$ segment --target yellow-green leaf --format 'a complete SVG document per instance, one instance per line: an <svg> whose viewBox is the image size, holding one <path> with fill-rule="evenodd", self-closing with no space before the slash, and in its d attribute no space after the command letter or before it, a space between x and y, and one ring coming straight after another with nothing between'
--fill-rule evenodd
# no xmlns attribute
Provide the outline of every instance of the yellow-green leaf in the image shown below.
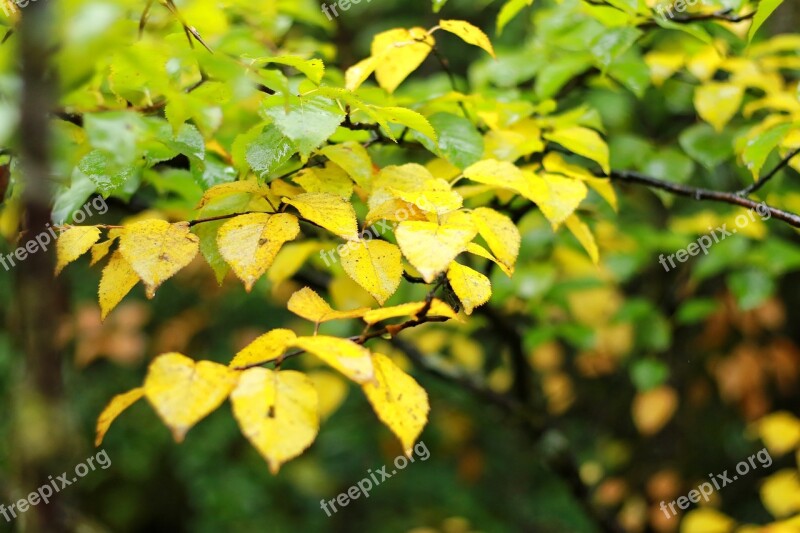
<svg viewBox="0 0 800 533"><path fill-rule="evenodd" d="M318 396L313 384L304 374L293 371L275 371L263 368L253 368L241 373L238 384L231 394L233 413L243 434L266 460L272 473L276 474L282 464L298 456L314 442L319 429Z"/></svg>
<svg viewBox="0 0 800 533"><path fill-rule="evenodd" d="M400 249L395 245L386 241L372 240L370 241L353 241L347 244L344 251L340 254L342 266L347 274L363 288L369 292L381 305L393 295L399 286L403 272L402 259Z"/></svg>
<svg viewBox="0 0 800 533"><path fill-rule="evenodd" d="M146 220L127 226L120 237L120 252L145 285L148 298L154 297L156 289L164 282L190 263L199 251L199 238L190 232L189 223L183 222L174 224L161 220Z"/></svg>
<svg viewBox="0 0 800 533"><path fill-rule="evenodd" d="M318 295L315 291L308 287L304 288L293 293L288 302L288 309L299 316L316 323L321 323L334 320L356 318L360 317L370 309L363 308L347 311L339 311L332 309L328 303Z"/></svg>
<svg viewBox="0 0 800 533"><path fill-rule="evenodd" d="M112 255L108 263L103 270L99 286L98 294L99 302L101 309L101 319L104 320L107 316L121 301L139 281L139 277L128 262L122 255L118 249Z"/></svg>
<svg viewBox="0 0 800 533"><path fill-rule="evenodd" d="M744 94L744 88L730 83L711 82L700 85L695 89L694 102L695 107L701 118L713 126L720 133L740 108Z"/></svg>
<svg viewBox="0 0 800 533"><path fill-rule="evenodd" d="M521 237L518 229L510 218L492 209L480 207L473 210L472 214L480 235L485 240L495 257L512 272L518 256L521 242Z"/></svg>
<svg viewBox="0 0 800 533"><path fill-rule="evenodd" d="M270 214L262 213L253 213L234 217L220 227L217 236L217 242L220 253L236 275L243 281L248 292L252 289L253 284L269 269L284 243L299 236L299 225L296 217L287 213Z"/></svg>
<svg viewBox="0 0 800 533"><path fill-rule="evenodd" d="M574 153L592 160L598 163L603 171L607 174L610 172L609 151L607 144L597 132L588 128L580 127L569 127L556 130L543 136L547 139L556 142Z"/></svg>
<svg viewBox="0 0 800 533"><path fill-rule="evenodd" d="M372 383L368 383L362 386L364 392L378 417L400 440L406 455L410 455L412 447L425 426L430 408L427 393L413 378L404 372L386 356L375 352L373 359L376 380Z"/></svg>
<svg viewBox="0 0 800 533"><path fill-rule="evenodd" d="M358 229L356 215L352 205L341 197L330 193L304 193L289 199L284 199L284 202L295 207L300 213L302 217L348 240L358 240Z"/></svg>
<svg viewBox="0 0 800 533"><path fill-rule="evenodd" d="M563 177L559 175L544 173L536 174L528 173L529 181L525 196L536 204L555 229L569 217L577 208L588 192L586 187L582 181Z"/></svg>
<svg viewBox="0 0 800 533"><path fill-rule="evenodd" d="M360 186L368 190L373 171L372 165L372 161L367 151L361 144L352 141L348 141L340 144L330 145L320 150L321 153L340 167Z"/></svg>
<svg viewBox="0 0 800 533"><path fill-rule="evenodd" d="M292 179L296 183L302 187L306 192L315 193L327 193L334 194L341 197L346 200L351 197L354 189L353 183L346 173L342 168L335 164L327 163L323 168L318 167L306 168L297 173Z"/></svg>
<svg viewBox="0 0 800 533"><path fill-rule="evenodd" d="M582 222L578 216L573 214L565 220L565 224L580 243L589 255L595 265L599 263L599 253L597 245L593 235L590 229L586 224Z"/></svg>
<svg viewBox="0 0 800 533"><path fill-rule="evenodd" d="M144 390L141 386L127 392L117 395L108 403L99 416L96 425L96 431L95 446L99 446L102 442L105 435L113 422L120 414L137 401L144 396Z"/></svg>
<svg viewBox="0 0 800 533"><path fill-rule="evenodd" d="M468 244L466 251L472 254L480 256L493 262L509 277L513 276L513 269L511 269L503 263L498 260L493 254L480 245L474 242Z"/></svg>
<svg viewBox="0 0 800 533"><path fill-rule="evenodd" d="M311 337L298 337L294 343L295 347L308 351L336 370L357 383L362 384L374 380L374 371L369 350L351 340L335 337L318 335Z"/></svg>
<svg viewBox="0 0 800 533"><path fill-rule="evenodd" d="M477 233L477 229L471 217L462 212L457 212L448 217L447 223L441 224L415 221L403 222L398 225L395 233L398 243L403 254L428 283L432 282L438 274L445 271L453 259L464 250Z"/></svg>
<svg viewBox="0 0 800 533"><path fill-rule="evenodd" d="M461 38L464 42L481 48L491 55L492 57L496 57L493 47L489 38L483 31L471 24L465 21L459 20L440 20L439 26L444 30L454 34Z"/></svg>
<svg viewBox="0 0 800 533"><path fill-rule="evenodd" d="M159 356L150 363L144 385L145 395L159 416L170 429L176 441L181 442L190 428L218 407L228 396L236 383L239 374L222 365L209 361L195 361L179 353L167 353Z"/></svg>
<svg viewBox="0 0 800 533"><path fill-rule="evenodd" d="M512 163L491 159L480 161L470 166L464 170L464 176L469 179L476 182L497 187L505 188L520 193L527 188L526 180L521 170Z"/></svg>
<svg viewBox="0 0 800 533"><path fill-rule="evenodd" d="M229 364L230 367L235 369L278 358L292 343L297 338L293 331L286 329L279 328L270 331L260 336L244 348L238 352Z"/></svg>
<svg viewBox="0 0 800 533"><path fill-rule="evenodd" d="M57 262L55 269L55 274L58 275L63 269L67 265L77 259L85 253L99 240L101 232L97 227L91 226L73 226L60 234L56 242Z"/></svg>

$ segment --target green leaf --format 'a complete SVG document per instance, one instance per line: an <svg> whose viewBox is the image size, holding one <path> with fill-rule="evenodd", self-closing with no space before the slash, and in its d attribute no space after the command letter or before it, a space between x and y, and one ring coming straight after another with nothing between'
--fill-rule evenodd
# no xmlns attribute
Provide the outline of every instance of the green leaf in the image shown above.
<svg viewBox="0 0 800 533"><path fill-rule="evenodd" d="M748 34L748 42L752 40L758 30L772 13L779 7L783 0L759 0L758 7Z"/></svg>
<svg viewBox="0 0 800 533"><path fill-rule="evenodd" d="M435 13L439 13L442 8L443 8L447 1L448 0L432 0L432 5L434 14Z"/></svg>
<svg viewBox="0 0 800 533"><path fill-rule="evenodd" d="M137 174L138 170L134 165L121 165L116 162L113 156L104 150L94 150L81 159L77 166L77 170L82 173L92 181L95 185L97 190L107 196L122 186L125 182L133 177Z"/></svg>
<svg viewBox="0 0 800 533"><path fill-rule="evenodd" d="M641 170L646 174L667 181L678 183L685 183L690 179L695 167L694 162L689 158L676 149L669 148L664 150L655 152L644 164Z"/></svg>
<svg viewBox="0 0 800 533"><path fill-rule="evenodd" d="M661 385L667 380L670 374L668 366L661 361L652 359L642 359L634 362L630 369L630 378L638 391L643 392L652 389Z"/></svg>
<svg viewBox="0 0 800 533"><path fill-rule="evenodd" d="M709 124L701 123L686 129L681 134L679 138L680 145L687 154L707 169L712 170L724 162L732 158L734 154L734 149L733 145L734 133L727 129L718 134Z"/></svg>
<svg viewBox="0 0 800 533"><path fill-rule="evenodd" d="M261 179L265 179L273 172L290 159L295 152L295 148L292 142L274 125L269 125L247 146L245 158L249 166Z"/></svg>
<svg viewBox="0 0 800 533"><path fill-rule="evenodd" d="M344 119L345 113L330 99L323 97L299 97L293 96L289 98L289 104L285 105L284 97L280 95L273 95L264 100L264 113L273 120L276 127L287 137L292 140L304 160L333 134Z"/></svg>
<svg viewBox="0 0 800 533"><path fill-rule="evenodd" d="M746 147L743 152L742 159L753 176L757 180L769 154L774 150L787 134L794 126L793 124L781 124L762 133L756 138L748 142Z"/></svg>
<svg viewBox="0 0 800 533"><path fill-rule="evenodd" d="M760 270L754 269L739 271L731 273L727 279L728 286L735 297L740 310L745 311L751 310L757 307L773 294L775 290L775 284L768 274Z"/></svg>
<svg viewBox="0 0 800 533"><path fill-rule="evenodd" d="M484 151L484 145L483 138L470 121L463 117L447 113L438 113L430 117L430 122L438 136L438 145L433 143L427 138L417 134L417 138L433 153L440 154L458 168L463 169L475 163L481 159Z"/></svg>
<svg viewBox="0 0 800 533"><path fill-rule="evenodd" d="M589 49L603 70L607 69L616 59L624 54L644 33L640 30L630 27L622 27L618 28L609 28L592 41Z"/></svg>
<svg viewBox="0 0 800 533"><path fill-rule="evenodd" d="M676 321L681 324L695 324L705 319L717 310L720 305L718 301L708 298L696 298L688 301L681 305L676 314Z"/></svg>
<svg viewBox="0 0 800 533"><path fill-rule="evenodd" d="M532 5L533 0L508 0L502 7L498 15L496 26L497 26L497 33L501 34L506 25L527 5L528 6Z"/></svg>

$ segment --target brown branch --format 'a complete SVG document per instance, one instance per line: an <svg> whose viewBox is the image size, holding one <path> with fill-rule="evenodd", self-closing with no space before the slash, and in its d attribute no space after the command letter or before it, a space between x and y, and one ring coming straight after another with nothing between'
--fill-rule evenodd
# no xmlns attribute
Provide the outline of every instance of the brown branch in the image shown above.
<svg viewBox="0 0 800 533"><path fill-rule="evenodd" d="M761 202L757 202L743 197L737 193L733 193L717 191L678 184L661 180L632 171L612 171L607 177L613 180L645 186L665 191L678 196L693 198L698 201L705 200L735 205L752 209L766 208L772 217L781 220L794 227L800 228L800 215L778 209Z"/></svg>
<svg viewBox="0 0 800 533"><path fill-rule="evenodd" d="M376 331L367 333L366 331L360 335L352 336L347 339L357 344L362 345L371 339L388 335L393 338L404 330L428 323L439 323L448 321L451 318L443 316L419 316L402 323L388 325ZM297 350L287 354L242 366L232 368L241 371L260 366L272 363L278 365L284 361L302 354L307 350Z"/></svg>

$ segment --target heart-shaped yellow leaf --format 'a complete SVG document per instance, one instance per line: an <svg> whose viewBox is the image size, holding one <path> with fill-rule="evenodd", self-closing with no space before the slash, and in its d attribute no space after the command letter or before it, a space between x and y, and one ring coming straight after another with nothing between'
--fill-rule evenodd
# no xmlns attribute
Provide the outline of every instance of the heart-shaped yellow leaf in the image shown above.
<svg viewBox="0 0 800 533"><path fill-rule="evenodd" d="M442 225L432 222L409 221L400 223L396 230L396 237L403 254L420 273L427 283L431 283L439 273L445 271L454 258L460 253L464 251L477 233L477 229L471 218L462 212L456 212Z"/></svg>
<svg viewBox="0 0 800 533"><path fill-rule="evenodd" d="M318 225L347 240L358 240L358 226L355 212L351 204L340 196L328 193L303 193L290 199L284 198L284 202L295 207L300 213L302 217Z"/></svg>
<svg viewBox="0 0 800 533"><path fill-rule="evenodd" d="M373 241L351 241L346 247L347 253L340 253L342 266L347 274L363 288L369 292L381 305L393 295L399 286L403 272L402 258L400 250L396 245L385 241L371 240Z"/></svg>
<svg viewBox="0 0 800 533"><path fill-rule="evenodd" d="M158 356L150 365L144 384L145 395L160 417L170 429L176 441L181 442L190 428L218 407L228 396L236 383L238 373L222 365L208 361L196 362L180 353L169 353Z"/></svg>
<svg viewBox="0 0 800 533"><path fill-rule="evenodd" d="M190 232L189 223L183 222L174 224L161 220L145 220L126 227L120 238L120 252L145 285L148 298L153 298L158 287L192 261L199 251L199 238Z"/></svg>
<svg viewBox="0 0 800 533"><path fill-rule="evenodd" d="M220 253L236 275L243 281L248 292L252 289L253 284L268 270L284 243L296 238L300 231L297 219L294 215L282 213L272 215L265 213L254 213L237 216L228 221L220 227L217 236L217 242Z"/></svg>
<svg viewBox="0 0 800 533"><path fill-rule="evenodd" d="M273 474L277 473L282 464L299 455L312 444L319 430L318 396L313 384L304 374L293 371L274 371L263 368L253 368L241 373L238 384L231 394L233 413L243 434L266 460Z"/></svg>
<svg viewBox="0 0 800 533"><path fill-rule="evenodd" d="M348 311L339 311L335 310L323 299L314 291L308 287L304 288L292 294L287 305L288 309L299 316L316 323L321 323L333 320L356 318L361 317L370 308L361 308Z"/></svg>

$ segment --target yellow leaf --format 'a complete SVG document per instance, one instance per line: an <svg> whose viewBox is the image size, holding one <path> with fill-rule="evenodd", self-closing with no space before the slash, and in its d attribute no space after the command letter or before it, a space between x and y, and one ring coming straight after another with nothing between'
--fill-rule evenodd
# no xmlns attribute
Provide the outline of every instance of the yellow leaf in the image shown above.
<svg viewBox="0 0 800 533"><path fill-rule="evenodd" d="M521 243L521 237L519 231L511 219L505 215L488 208L478 208L473 210L472 214L480 235L485 240L495 257L512 272L518 256Z"/></svg>
<svg viewBox="0 0 800 533"><path fill-rule="evenodd" d="M361 387L378 417L400 440L406 455L410 456L411 450L427 421L430 408L427 393L413 378L404 372L386 356L375 352L373 359L376 379L374 383L367 383Z"/></svg>
<svg viewBox="0 0 800 533"><path fill-rule="evenodd" d="M366 149L359 143L352 141L327 146L319 151L344 170L358 185L368 191L369 189L373 171L372 161Z"/></svg>
<svg viewBox="0 0 800 533"><path fill-rule="evenodd" d="M306 192L313 193L330 193L341 197L346 200L352 196L353 190L353 183L342 168L329 162L323 168L313 167L304 169L297 173L292 179L296 183L302 187Z"/></svg>
<svg viewBox="0 0 800 533"><path fill-rule="evenodd" d="M374 37L371 48L371 55L377 62L374 66L378 84L387 91L391 93L426 59L435 43L433 37L427 34L424 28L415 27L410 29L394 29L383 32Z"/></svg>
<svg viewBox="0 0 800 533"><path fill-rule="evenodd" d="M712 508L701 508L690 511L681 522L680 529L680 533L730 533L735 525L735 521L727 516Z"/></svg>
<svg viewBox="0 0 800 533"><path fill-rule="evenodd" d="M663 83L679 70L685 64L685 52L676 50L674 51L652 51L645 55L644 59L650 71L650 75L654 85L657 87L662 87Z"/></svg>
<svg viewBox="0 0 800 533"><path fill-rule="evenodd" d="M800 481L798 478L798 470L794 468L787 468L780 471L766 479L761 487L760 492L761 498L767 510L776 518L782 518L790 515L800 510Z"/></svg>
<svg viewBox="0 0 800 533"><path fill-rule="evenodd" d="M519 193L527 189L527 182L521 170L512 163L490 159L477 162L464 170L464 176L470 180L488 185L505 188L512 190Z"/></svg>
<svg viewBox="0 0 800 533"><path fill-rule="evenodd" d="M369 241L354 241L347 244L344 251L340 254L343 268L348 275L375 298L381 305L393 295L399 286L403 274L402 257L399 248L395 245L386 241L373 240Z"/></svg>
<svg viewBox="0 0 800 533"><path fill-rule="evenodd" d="M406 191L390 188L390 190L394 195L403 200L419 207L420 209L440 215L454 211L463 206L463 198L456 192L452 190L450 185L447 181L440 178L433 178L425 181L421 189L413 191Z"/></svg>
<svg viewBox="0 0 800 533"><path fill-rule="evenodd" d="M617 197L610 180L606 178L598 178L582 167L568 163L558 153L548 153L543 160L543 166L548 173L552 173L561 174L568 177L578 179L586 183L611 205L615 212L618 208Z"/></svg>
<svg viewBox="0 0 800 533"><path fill-rule="evenodd" d="M298 456L313 443L319 431L318 395L311 381L301 373L293 371L275 371L263 368L252 368L242 373L237 386L231 394L233 413L243 434L266 460L272 473L276 474L282 464Z"/></svg>
<svg viewBox="0 0 800 533"><path fill-rule="evenodd" d="M637 393L633 400L632 409L633 420L640 433L644 435L652 435L660 431L673 416L678 405L678 396L673 388L666 386L661 386L645 392Z"/></svg>
<svg viewBox="0 0 800 533"><path fill-rule="evenodd" d="M117 249L112 255L108 263L103 270L99 286L98 294L101 311L101 319L104 320L107 316L131 290L139 280L139 278L131 266Z"/></svg>
<svg viewBox="0 0 800 533"><path fill-rule="evenodd" d="M55 273L57 275L62 271L65 266L74 261L88 251L100 238L100 231L97 227L91 226L73 226L60 234L56 242L57 262Z"/></svg>
<svg viewBox="0 0 800 533"><path fill-rule="evenodd" d="M229 364L229 367L236 369L270 360L277 359L294 341L297 338L293 331L286 329L279 328L270 331L260 336L244 348L238 352Z"/></svg>
<svg viewBox="0 0 800 533"><path fill-rule="evenodd" d="M392 318L407 316L417 317L425 307L425 302L414 302L403 304L396 306L371 310L364 314L363 319L366 323L371 325ZM426 316L440 316L457 319L457 315L453 311L447 304L438 299L434 298L428 311Z"/></svg>
<svg viewBox="0 0 800 533"><path fill-rule="evenodd" d="M319 398L318 410L320 419L324 420L334 413L343 402L348 394L349 388L348 383L338 375L327 371L310 371L307 376L313 384L318 394Z"/></svg>
<svg viewBox="0 0 800 533"><path fill-rule="evenodd" d="M468 244L466 251L473 254L487 259L493 262L510 278L513 274L513 269L511 269L502 263L487 250L480 245L473 242Z"/></svg>
<svg viewBox="0 0 800 533"><path fill-rule="evenodd" d="M276 286L292 277L303 265L313 253L319 251L322 247L321 243L316 241L302 241L304 242L285 244L275 258L272 265L267 274L268 279Z"/></svg>
<svg viewBox="0 0 800 533"><path fill-rule="evenodd" d="M355 91L364 83L375 70L381 58L374 57L370 56L347 69L345 76L345 88L349 91Z"/></svg>
<svg viewBox="0 0 800 533"><path fill-rule="evenodd" d="M492 293L490 280L482 274L468 267L461 265L455 261L450 264L447 275L448 280L453 290L463 305L466 314L470 315L475 308L487 302L490 298Z"/></svg>
<svg viewBox="0 0 800 533"><path fill-rule="evenodd" d="M590 229L586 224L582 222L578 216L573 214L566 219L565 224L587 252L595 265L599 263L599 253L597 245L593 235Z"/></svg>
<svg viewBox="0 0 800 533"><path fill-rule="evenodd" d="M154 297L156 289L164 282L190 263L199 251L199 238L191 232L187 222L172 224L162 220L146 220L127 226L120 237L120 252L145 285L148 298Z"/></svg>
<svg viewBox="0 0 800 533"><path fill-rule="evenodd" d="M138 400L144 396L144 390L141 386L126 392L115 396L106 406L98 418L96 426L96 431L95 446L99 446L102 442L106 433L113 422L121 413Z"/></svg>
<svg viewBox="0 0 800 533"><path fill-rule="evenodd" d="M284 199L284 202L297 208L302 217L348 240L355 240L359 239L357 222L355 212L351 204L339 196L327 193L304 193L289 199Z"/></svg>
<svg viewBox="0 0 800 533"><path fill-rule="evenodd" d="M107 256L115 240L116 239L110 239L94 245L91 248L91 260L90 265L93 266L105 257Z"/></svg>
<svg viewBox="0 0 800 533"><path fill-rule="evenodd" d="M428 169L416 163L410 163L402 165L392 165L384 167L375 178L368 203L371 208L375 208L392 199L398 198L398 191L407 193L423 191L428 181L435 179ZM423 210L428 210L433 206L428 206Z"/></svg>
<svg viewBox="0 0 800 533"><path fill-rule="evenodd" d="M393 198L382 203L376 207L371 209L366 217L365 224L367 226L377 221L382 220L400 222L408 220L416 220L427 221L428 219L424 211L413 205L397 198Z"/></svg>
<svg viewBox="0 0 800 533"><path fill-rule="evenodd" d="M258 181L252 180L242 180L216 185L206 190L196 208L199 210L214 200L235 194L239 194L246 193L246 194L265 193L269 190L266 186L259 185Z"/></svg>
<svg viewBox="0 0 800 533"><path fill-rule="evenodd" d="M770 452L778 456L794 450L800 445L800 420L790 413L786 411L779 411L768 414L758 421L758 432L760 437Z"/></svg>
<svg viewBox="0 0 800 533"><path fill-rule="evenodd" d="M600 135L596 131L583 127L567 127L569 128L558 129L543 136L547 139L553 141L563 146L574 153L582 156L597 162L606 174L610 173L609 150L607 145Z"/></svg>
<svg viewBox="0 0 800 533"><path fill-rule="evenodd" d="M299 225L296 217L286 213L271 214L261 213L253 213L238 216L229 220L220 227L217 236L217 243L221 255L230 266L235 274L243 281L248 292L252 289L253 284L269 269L284 243L299 236Z"/></svg>
<svg viewBox="0 0 800 533"><path fill-rule="evenodd" d="M403 254L420 273L427 283L431 283L439 273L444 272L451 262L457 255L465 250L477 233L477 229L470 216L460 212L455 212L446 223L441 225L431 222L408 221L400 223L397 227L395 234Z"/></svg>
<svg viewBox="0 0 800 533"><path fill-rule="evenodd" d="M583 182L553 174L543 173L537 174L527 173L529 178L527 192L526 190L524 196L535 203L551 224L554 230L574 212L589 192Z"/></svg>
<svg viewBox="0 0 800 533"><path fill-rule="evenodd" d="M695 107L701 118L713 126L717 132L721 132L725 126L733 117L740 107L744 94L743 87L729 83L712 82L701 85L695 89L694 102Z"/></svg>
<svg viewBox="0 0 800 533"><path fill-rule="evenodd" d="M334 337L318 335L313 337L298 337L294 343L295 347L308 351L336 370L357 383L361 384L374 380L374 372L369 350L351 340Z"/></svg>
<svg viewBox="0 0 800 533"><path fill-rule="evenodd" d="M168 353L156 357L149 366L144 385L145 395L159 416L170 429L176 441L181 442L190 428L218 407L228 396L236 383L239 374L222 365L209 361L196 362L180 353Z"/></svg>
<svg viewBox="0 0 800 533"><path fill-rule="evenodd" d="M488 37L482 30L467 22L459 20L440 20L439 26L444 30L454 34L461 38L465 42L481 48L491 55L492 57L496 57L492 44Z"/></svg>
<svg viewBox="0 0 800 533"><path fill-rule="evenodd" d="M360 317L370 309L363 308L347 311L338 311L331 308L328 303L309 287L306 287L293 293L288 302L288 309L299 316L316 323L321 323L333 320L356 318Z"/></svg>

